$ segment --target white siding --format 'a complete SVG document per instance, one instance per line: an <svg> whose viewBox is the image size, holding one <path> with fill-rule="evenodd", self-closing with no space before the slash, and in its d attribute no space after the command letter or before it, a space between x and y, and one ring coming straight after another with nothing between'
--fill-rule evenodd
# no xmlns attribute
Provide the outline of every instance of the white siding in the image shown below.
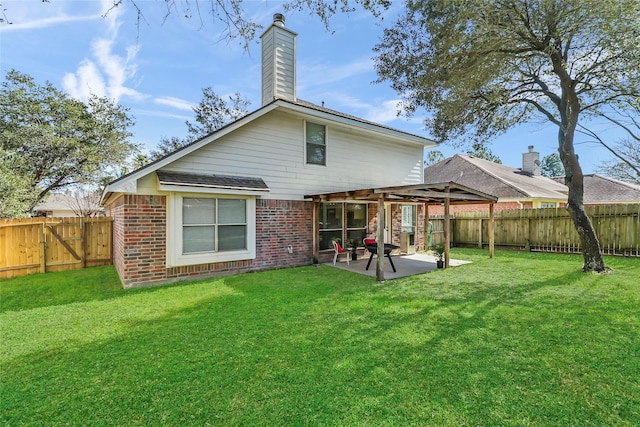
<svg viewBox="0 0 640 427"><path fill-rule="evenodd" d="M307 165L305 161L304 118L281 112L273 111L163 168L167 170L191 173L216 174L238 176L261 177L271 189L262 198L294 200L303 199L304 195L394 185L417 184L422 182L422 147L415 145L392 144L351 128L314 120L314 122L327 125L327 166ZM156 180L141 179L138 183L138 191L150 190Z"/></svg>
<svg viewBox="0 0 640 427"><path fill-rule="evenodd" d="M295 86L296 78L296 62L295 58L296 40L296 34L286 29L273 25L262 37L262 105L266 105L276 98L281 98L291 100L296 100Z"/></svg>

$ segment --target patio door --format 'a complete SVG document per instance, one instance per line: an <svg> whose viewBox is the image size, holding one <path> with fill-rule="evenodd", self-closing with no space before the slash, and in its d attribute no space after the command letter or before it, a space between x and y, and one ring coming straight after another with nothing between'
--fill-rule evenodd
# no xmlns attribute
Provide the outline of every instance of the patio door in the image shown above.
<svg viewBox="0 0 640 427"><path fill-rule="evenodd" d="M388 243L388 244L392 243L392 218L393 210L391 204L385 204L384 223L384 243Z"/></svg>

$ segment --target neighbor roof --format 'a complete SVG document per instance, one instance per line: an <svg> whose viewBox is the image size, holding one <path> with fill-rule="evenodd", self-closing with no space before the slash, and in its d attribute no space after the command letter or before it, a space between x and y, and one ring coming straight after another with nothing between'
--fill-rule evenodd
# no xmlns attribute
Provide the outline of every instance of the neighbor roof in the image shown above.
<svg viewBox="0 0 640 427"><path fill-rule="evenodd" d="M50 193L43 201L34 207L34 211L73 211L74 207L78 206L78 199L71 194L54 193ZM103 208L97 204L92 200L83 200L82 205L92 209L102 210Z"/></svg>
<svg viewBox="0 0 640 427"><path fill-rule="evenodd" d="M457 154L424 169L424 182L435 182L450 181L465 185L495 196L501 199L550 199L563 201L567 199L567 187L549 178L537 175L530 175L521 170L500 164L466 155Z"/></svg>
<svg viewBox="0 0 640 427"><path fill-rule="evenodd" d="M584 174L584 198L583 200L585 204L603 204L626 203L640 203L640 185L638 185L595 174ZM553 179L560 183L564 183L564 177L554 177Z"/></svg>

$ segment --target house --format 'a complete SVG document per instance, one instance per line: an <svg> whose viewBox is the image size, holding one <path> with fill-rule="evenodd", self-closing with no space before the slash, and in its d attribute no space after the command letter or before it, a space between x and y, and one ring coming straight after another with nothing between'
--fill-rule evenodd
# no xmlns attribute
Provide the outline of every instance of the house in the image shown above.
<svg viewBox="0 0 640 427"><path fill-rule="evenodd" d="M54 193L50 194L40 203L33 208L34 216L57 217L95 216L104 216L105 209L99 205L99 197L95 197L91 193L83 194L75 194L69 193Z"/></svg>
<svg viewBox="0 0 640 427"><path fill-rule="evenodd" d="M584 174L584 197L583 201L584 205L603 205L640 203L640 185L630 183L603 176L596 174ZM564 177L554 177L554 181L564 184Z"/></svg>
<svg viewBox="0 0 640 427"><path fill-rule="evenodd" d="M179 280L311 264L319 258L329 260L333 257L332 240L361 242L364 237L377 233L379 203L351 198L354 189L423 184L423 150L436 144L431 140L345 114L298 99L296 92L296 33L284 27L284 17L276 13L273 24L262 34L262 106L255 111L171 154L112 182L105 189L102 201L114 222L114 263L124 287L166 283ZM422 236L415 198L385 203L385 240L399 244L401 236L413 233L418 244ZM345 192L338 198L325 198L323 194L334 194Z"/></svg>
<svg viewBox="0 0 640 427"><path fill-rule="evenodd" d="M539 153L532 150L534 146L529 146L528 152L523 153L523 163L522 168L514 168L482 159L466 155L458 154L443 160L424 169L424 182L435 182L450 181L478 189L484 192L498 197L498 201L494 206L494 210L506 210L532 208L562 207L566 205L568 189L564 184L540 175L539 158ZM488 210L487 204L468 204L453 207L452 212ZM430 209L429 213L437 215L443 213L443 208L436 206Z"/></svg>

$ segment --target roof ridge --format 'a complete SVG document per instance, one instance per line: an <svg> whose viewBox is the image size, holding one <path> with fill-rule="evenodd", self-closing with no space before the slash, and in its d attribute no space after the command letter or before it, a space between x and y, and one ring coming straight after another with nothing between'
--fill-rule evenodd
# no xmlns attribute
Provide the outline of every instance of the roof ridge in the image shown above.
<svg viewBox="0 0 640 427"><path fill-rule="evenodd" d="M640 191L640 185L621 180L620 180L610 177L594 173L592 174L586 174L583 176L591 176L601 178L616 184L621 184L628 188L632 189L633 190Z"/></svg>
<svg viewBox="0 0 640 427"><path fill-rule="evenodd" d="M503 183L519 192L524 196L531 197L528 193L521 188L493 173L481 165L478 164L471 161L472 158L489 162L488 160L478 158L462 154L455 154L460 156L466 161L471 164L479 168L484 172ZM518 169L510 167L505 165L499 164L499 165L517 172Z"/></svg>

